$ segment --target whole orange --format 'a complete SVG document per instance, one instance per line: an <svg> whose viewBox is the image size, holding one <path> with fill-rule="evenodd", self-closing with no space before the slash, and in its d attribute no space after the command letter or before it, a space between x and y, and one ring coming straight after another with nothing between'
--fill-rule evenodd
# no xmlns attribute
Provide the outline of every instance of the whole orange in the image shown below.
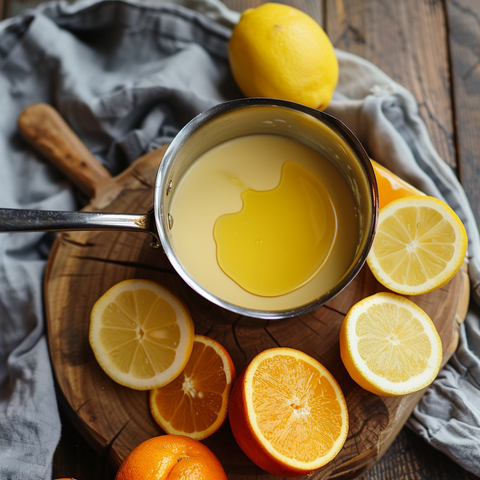
<svg viewBox="0 0 480 480"><path fill-rule="evenodd" d="M146 440L135 448L126 458L118 470L115 480L228 480L225 472L220 462L210 449L198 441L185 436L177 435L163 435Z"/></svg>

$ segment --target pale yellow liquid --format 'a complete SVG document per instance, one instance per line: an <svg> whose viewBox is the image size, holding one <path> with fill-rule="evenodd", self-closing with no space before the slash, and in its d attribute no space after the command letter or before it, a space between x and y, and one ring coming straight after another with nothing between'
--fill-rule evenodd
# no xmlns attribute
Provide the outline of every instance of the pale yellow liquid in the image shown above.
<svg viewBox="0 0 480 480"><path fill-rule="evenodd" d="M330 290L347 271L354 257L359 238L358 213L352 193L343 176L328 160L315 150L299 142L275 135L250 135L229 141L209 151L200 157L185 174L175 189L170 211L173 220L172 243L183 266L197 282L214 295L233 304L246 308L274 311L294 308L312 301ZM269 218L277 218L278 222L263 230L261 238L255 228L247 228L246 235L254 242L228 242L228 235L235 233L235 223L245 215L250 216L266 204L270 210L265 214ZM241 275L244 280L240 281L239 270L245 263L244 259L266 240L270 245L275 237L284 242L281 250L266 249L267 260L256 270L254 261ZM217 238L233 268L221 268L214 233L216 222L230 217L230 225L224 228L225 238ZM298 195L292 189L297 179L303 176L314 186L317 192ZM304 224L312 215L304 215L313 206L323 208L324 212L313 227ZM282 265L282 255L290 251L297 251L290 260L290 268L280 268L268 275L269 266ZM314 231L322 238L322 242L315 242ZM266 279L270 284L265 288L260 285ZM256 281L263 271L263 281Z"/></svg>

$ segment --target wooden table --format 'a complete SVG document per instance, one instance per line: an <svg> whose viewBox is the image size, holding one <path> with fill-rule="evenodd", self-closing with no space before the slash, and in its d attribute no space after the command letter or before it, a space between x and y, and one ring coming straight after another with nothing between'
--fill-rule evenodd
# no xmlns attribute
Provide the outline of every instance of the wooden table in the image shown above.
<svg viewBox="0 0 480 480"><path fill-rule="evenodd" d="M478 223L480 224L480 163L475 156L480 149L480 140L475 129L480 123L480 2L473 0L288 0L283 2L305 11L322 25L337 48L354 53L370 61L412 92L416 99L434 145L442 158L457 172L472 206ZM462 469L445 455L429 446L415 434L403 427L394 443L378 463L359 478L366 480L474 479L478 478ZM53 477L74 477L80 480L114 480L115 472L102 456L98 455L73 428L61 407L62 437L54 457ZM7 18L19 14L26 8L41 3L36 0L0 0L0 18ZM238 11L266 2L261 0L223 0L231 8Z"/></svg>

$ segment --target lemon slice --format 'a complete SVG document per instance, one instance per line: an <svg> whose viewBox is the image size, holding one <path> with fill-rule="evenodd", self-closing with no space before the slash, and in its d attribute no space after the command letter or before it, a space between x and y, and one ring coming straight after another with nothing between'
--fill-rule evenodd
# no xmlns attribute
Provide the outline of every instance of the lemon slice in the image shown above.
<svg viewBox="0 0 480 480"><path fill-rule="evenodd" d="M436 377L440 369L443 352L441 340L433 323L427 314L409 299L392 293L379 293L362 300L352 307L343 321L339 337L341 358L351 377L363 388L378 395L403 395L417 391L429 385Z"/></svg>
<svg viewBox="0 0 480 480"><path fill-rule="evenodd" d="M453 210L444 202L436 198L422 195L398 199L381 208L376 235L371 249L367 258L367 262L373 274L381 284L395 292L408 295L415 295L429 292L447 283L461 267L464 261L467 248L467 236L464 226Z"/></svg>
<svg viewBox="0 0 480 480"><path fill-rule="evenodd" d="M96 358L102 369L117 383L138 390L146 390L163 386L175 379L184 368L192 352L194 336L194 326L188 310L178 299L162 286L152 281L136 279L119 282L108 290L94 305L91 313L90 336L90 343Z"/></svg>

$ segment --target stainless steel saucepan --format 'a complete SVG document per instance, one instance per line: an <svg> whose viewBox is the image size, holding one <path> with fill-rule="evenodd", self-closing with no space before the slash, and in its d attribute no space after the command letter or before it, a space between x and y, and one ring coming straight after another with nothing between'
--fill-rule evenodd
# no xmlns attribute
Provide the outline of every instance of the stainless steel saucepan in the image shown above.
<svg viewBox="0 0 480 480"><path fill-rule="evenodd" d="M278 319L303 314L326 303L344 289L353 279L363 266L372 243L378 218L378 193L374 172L367 154L353 133L339 120L321 111L290 102L280 100L260 98L234 100L217 105L198 115L179 132L166 151L157 173L154 190L154 203L151 211L140 215L118 213L39 211L10 209L0 209L0 232L62 231L81 230L106 230L110 229L149 233L154 237L153 247L161 246L176 271L191 288L215 304L240 314L263 319ZM257 309L224 299L203 287L185 268L172 243L171 201L177 185L185 172L203 153L226 141L245 135L264 133L285 136L304 143L318 150L332 162L344 176L354 193L360 224L356 253L349 267L334 286L326 292L319 292L305 303L288 305L279 309L271 308ZM58 116L53 127L61 130L54 133L55 138L65 137L70 147L79 151L87 149ZM42 127L42 135L38 135L34 142L38 148L51 158L55 158L56 143L50 140ZM76 184L82 185L82 161L73 155L70 162L76 162ZM110 175L98 162L96 178L99 183ZM30 137L35 134L35 125L30 125Z"/></svg>

